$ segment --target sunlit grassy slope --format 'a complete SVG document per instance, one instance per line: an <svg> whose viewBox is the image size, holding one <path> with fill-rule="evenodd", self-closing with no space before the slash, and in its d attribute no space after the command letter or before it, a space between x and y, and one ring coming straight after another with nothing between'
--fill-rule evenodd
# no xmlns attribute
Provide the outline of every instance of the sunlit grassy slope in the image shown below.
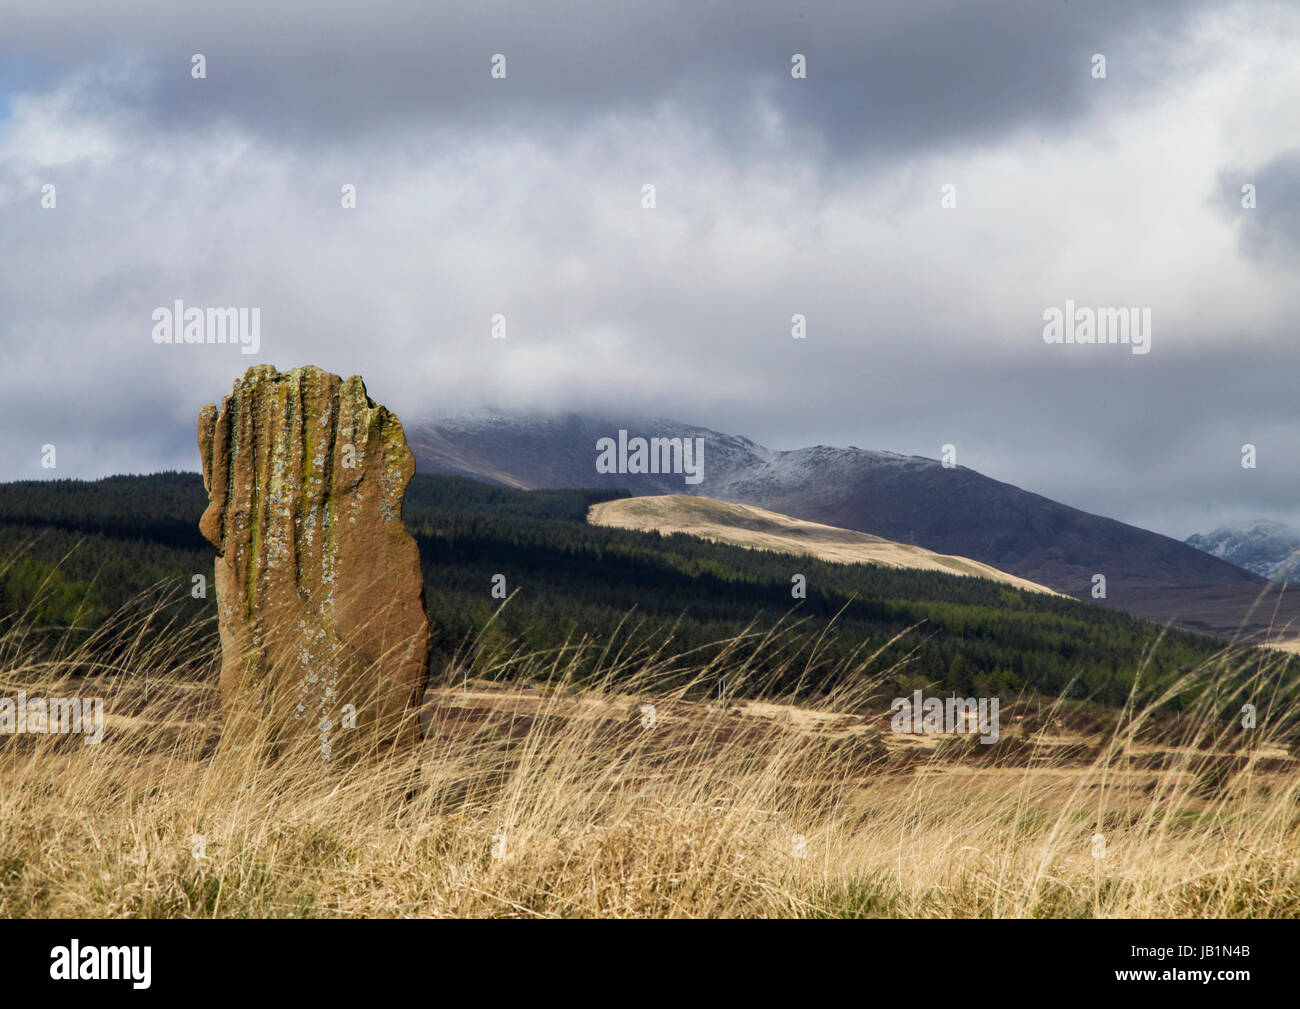
<svg viewBox="0 0 1300 1009"><path fill-rule="evenodd" d="M689 495L662 495L610 500L591 505L588 521L597 525L673 534L683 533L726 544L795 555L811 556L834 564L870 563L892 568L904 568L984 578L1026 590L1055 594L1051 589L968 558L939 554L914 545L895 542L868 534L806 521L760 508Z"/></svg>

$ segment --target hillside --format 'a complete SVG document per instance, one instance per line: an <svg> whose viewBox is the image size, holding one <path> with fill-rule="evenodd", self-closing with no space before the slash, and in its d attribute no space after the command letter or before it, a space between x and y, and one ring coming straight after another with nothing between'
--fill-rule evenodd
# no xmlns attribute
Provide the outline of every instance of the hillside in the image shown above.
<svg viewBox="0 0 1300 1009"><path fill-rule="evenodd" d="M819 446L781 452L744 438L665 419L612 419L576 414L539 415L496 412L437 420L410 428L410 441L423 472L456 474L503 485L530 488L594 487L626 490L634 495L692 494L766 509L799 519L869 534L941 554L965 557L1073 597L1091 600L1094 574L1106 576L1106 595L1099 604L1163 623L1254 642L1296 636L1300 629L1300 595L1283 595L1258 575L1175 539L1067 506L961 466L946 469L935 460L880 451ZM602 473L596 470L597 440L616 436L621 428L631 436L703 440L703 479L689 485L682 474Z"/></svg>
<svg viewBox="0 0 1300 1009"><path fill-rule="evenodd" d="M1052 593L1050 589L967 558L936 554L913 545L896 543L880 537L805 521L760 508L683 495L665 495L618 499L594 504L587 518L592 524L644 531L656 531L665 535L682 533L732 545L800 556L809 556L838 564L875 564L887 567L940 572L957 576L980 577L1030 591Z"/></svg>
<svg viewBox="0 0 1300 1009"><path fill-rule="evenodd" d="M696 662L723 661L773 690L818 683L856 656L880 651L876 667L892 671L881 689L903 691L928 686L967 694L1013 696L1025 691L1123 704L1138 668L1155 649L1143 675L1143 691L1151 691L1216 654L1221 642L1161 628L1097 606L1021 589L987 578L802 557L795 569L788 555L699 539L590 525L589 508L622 495L608 490L526 492L461 478L416 475L408 492L404 517L419 543L429 611L435 630L434 672L463 667L489 669L516 650L553 651L586 639L613 650L664 645L675 655L694 649ZM216 609L212 592L197 598L190 591L195 575L211 577L213 556L195 530L207 496L196 473L92 481L39 481L0 485L0 621L24 621L49 636L53 649L74 624L73 637L90 633L132 596L161 581L144 608L157 604L159 632L176 641L176 626L212 619ZM807 578L807 598L791 598L792 569ZM491 591L499 575L510 598L506 606ZM760 640L778 626L779 647Z"/></svg>

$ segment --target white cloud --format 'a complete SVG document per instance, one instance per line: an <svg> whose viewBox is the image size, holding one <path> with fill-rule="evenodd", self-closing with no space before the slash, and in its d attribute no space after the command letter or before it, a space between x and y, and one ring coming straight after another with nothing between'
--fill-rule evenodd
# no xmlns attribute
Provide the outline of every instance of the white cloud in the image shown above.
<svg viewBox="0 0 1300 1009"><path fill-rule="evenodd" d="M38 476L38 445L61 439L60 477L194 464L193 421L199 405L219 397L253 360L225 347L157 347L149 339L151 309L182 297L188 304L261 306L263 361L363 374L373 395L407 416L473 405L624 408L732 429L782 447L832 441L932 455L948 440L961 445L963 464L1094 511L1183 532L1208 495L1274 515L1300 497L1283 471L1248 488L1208 463L1239 430L1258 430L1274 461L1300 448L1276 412L1300 361L1288 324L1300 306L1283 270L1242 255L1234 222L1216 198L1223 166L1273 159L1300 125L1300 70L1284 56L1300 36L1300 17L1278 6L1254 4L1212 13L1147 58L1136 87L1115 63L1085 112L1050 136L1032 119L1020 127L911 150L832 152L810 122L772 97L772 81L736 77L732 130L679 91L627 108L596 108L564 125L503 128L497 119L392 124L364 138L278 138L239 114L206 116L180 128L141 99L158 67L136 55L85 64L51 92L14 93L11 119L0 121L0 338L6 350L0 477ZM1152 305L1154 353L1043 345L1041 312L1067 298L1095 305ZM57 175L59 209L39 209L39 184ZM809 340L789 339L790 315L808 316ZM339 207L342 184L358 186L358 210ZM507 315L508 340L490 339L489 319ZM942 184L957 186L958 209L939 208ZM658 209L640 208L641 184L657 186Z"/></svg>

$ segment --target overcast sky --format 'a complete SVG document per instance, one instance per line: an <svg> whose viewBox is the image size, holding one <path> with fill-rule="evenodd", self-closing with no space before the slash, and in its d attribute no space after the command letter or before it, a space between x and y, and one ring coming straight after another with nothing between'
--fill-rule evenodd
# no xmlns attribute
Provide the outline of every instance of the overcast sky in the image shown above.
<svg viewBox="0 0 1300 1009"><path fill-rule="evenodd" d="M951 442L959 463L1066 503L1181 537L1226 521L1265 516L1300 525L1300 4L1097 0L901 0L779 4L739 0L671 2L241 2L3 0L0 64L0 479L197 469L196 415L252 363L363 374L371 394L406 419L472 408L603 410L666 416L748 436L779 449L823 442L935 456ZM261 308L261 350L154 343L153 310L174 303ZM1149 307L1152 350L1043 342L1045 308ZM44 444L57 446L57 470L41 469ZM794 314L807 316L807 339L791 339ZM1241 467L1243 444L1256 446L1257 468ZM506 316L506 339L491 338L493 315ZM793 54L806 57L806 79L791 76ZM346 184L356 186L356 209L341 206ZM1255 186L1255 208L1242 207L1242 185ZM492 77L494 54L505 55L505 79ZM193 77L193 54L205 56L206 78Z"/></svg>

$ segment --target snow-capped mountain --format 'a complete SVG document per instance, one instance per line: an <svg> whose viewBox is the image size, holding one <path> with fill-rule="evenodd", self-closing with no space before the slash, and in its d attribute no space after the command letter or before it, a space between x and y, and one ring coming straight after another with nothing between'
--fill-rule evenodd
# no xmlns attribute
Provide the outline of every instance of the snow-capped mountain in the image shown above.
<svg viewBox="0 0 1300 1009"><path fill-rule="evenodd" d="M1128 608L1158 589L1219 587L1253 597L1262 580L1245 570L1171 538L1078 510L961 467L945 468L936 460L852 447L816 446L787 451L772 450L748 439L671 420L567 414L515 414L493 411L408 425L407 434L421 471L456 474L522 488L624 487L634 495L690 493L760 507L802 519L868 533L941 553L965 556L1072 595L1091 599L1097 573L1106 576L1106 604ZM697 440L703 449L702 475L693 483L681 472L646 472L644 466L630 465L615 473L597 465L601 439L627 442L635 438Z"/></svg>
<svg viewBox="0 0 1300 1009"><path fill-rule="evenodd" d="M1255 521L1224 525L1207 534L1194 534L1186 540L1189 545L1269 579L1279 581L1300 581L1300 531L1283 523L1260 519Z"/></svg>
<svg viewBox="0 0 1300 1009"><path fill-rule="evenodd" d="M613 420L578 414L508 413L486 410L408 426L408 440L422 471L463 475L522 488L626 488L634 494L694 493L712 496L731 482L767 465L778 454L747 439L667 419L626 417ZM703 442L702 483L688 483L684 472L602 472L597 465L597 443L606 437L617 443L623 430L626 442L636 438L679 439Z"/></svg>

